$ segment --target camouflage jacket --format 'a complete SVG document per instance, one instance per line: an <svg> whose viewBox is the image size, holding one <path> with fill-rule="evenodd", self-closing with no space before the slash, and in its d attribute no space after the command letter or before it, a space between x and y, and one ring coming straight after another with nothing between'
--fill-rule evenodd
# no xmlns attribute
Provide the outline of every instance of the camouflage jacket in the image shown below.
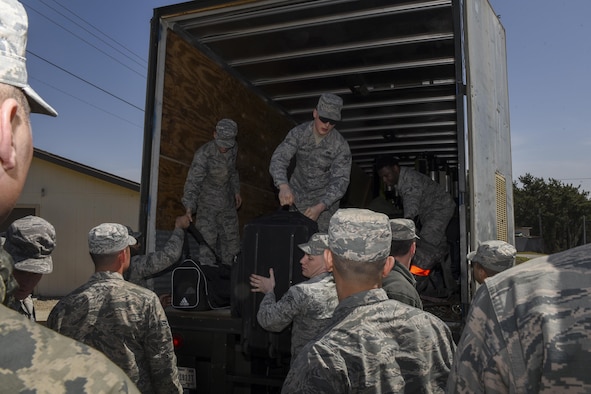
<svg viewBox="0 0 591 394"><path fill-rule="evenodd" d="M338 131L334 129L317 144L313 132L313 122L307 122L293 128L275 150L272 156L269 170L276 186L289 183L287 173L291 160L295 155L296 161L295 168L289 182L295 197L295 205L301 210L322 202L326 205L328 209L342 198L346 191L350 181L351 164L352 160L349 145Z"/></svg>
<svg viewBox="0 0 591 394"><path fill-rule="evenodd" d="M591 244L553 255L534 259L486 279L475 295L458 347L456 358L448 383L448 392L454 393L591 393L591 375L587 369L591 358Z"/></svg>
<svg viewBox="0 0 591 394"><path fill-rule="evenodd" d="M0 304L0 379L2 392L13 393L69 392L76 393L139 393L139 391L123 371L109 360L101 353L85 345L58 334L40 324L32 322L17 312ZM12 258L0 247L0 299L6 298L6 289L13 290L15 281L12 276Z"/></svg>
<svg viewBox="0 0 591 394"><path fill-rule="evenodd" d="M36 315L32 295L28 295L25 299L19 300L13 297L8 303L8 307L18 312L22 315L26 317L30 320L34 322L36 321Z"/></svg>
<svg viewBox="0 0 591 394"><path fill-rule="evenodd" d="M335 285L332 273L323 273L304 282L291 286L279 301L275 302L275 296L273 292L267 293L260 304L257 319L260 325L267 330L275 332L280 332L292 323L291 348L292 360L296 357L300 349L328 324L338 303Z"/></svg>
<svg viewBox="0 0 591 394"><path fill-rule="evenodd" d="M397 300L414 307L421 309L423 309L422 301L416 289L416 281L414 277L406 267L396 260L395 265L388 275L383 280L382 288L386 291L388 298Z"/></svg>
<svg viewBox="0 0 591 394"><path fill-rule="evenodd" d="M131 257L130 265L128 270L124 274L125 279L132 283L149 288L148 277L157 273L169 267L180 259L183 251L184 235L184 230L181 228L175 228L166 244L162 250L149 253L145 255L138 255Z"/></svg>
<svg viewBox="0 0 591 394"><path fill-rule="evenodd" d="M389 300L383 289L375 289L353 295L341 301L334 313L332 322L323 332L305 346L292 364L282 389L284 393L443 393L452 363L455 347L450 330L443 322L433 315L395 300Z"/></svg>
<svg viewBox="0 0 591 394"><path fill-rule="evenodd" d="M66 393L139 393L138 389L125 373L100 352L88 346L58 334L40 324L32 322L18 313L0 304L0 366L2 387L1 391L8 393L41 393L45 392Z"/></svg>
<svg viewBox="0 0 591 394"><path fill-rule="evenodd" d="M183 205L195 214L197 208L220 210L236 207L235 197L240 191L240 183L236 163L238 144L224 153L219 152L214 140L206 143L195 152L192 163L185 181L184 192L182 199Z"/></svg>
<svg viewBox="0 0 591 394"><path fill-rule="evenodd" d="M11 302L13 297L11 295L18 287L16 280L12 274L13 270L13 260L11 256L7 253L3 247L0 247L0 302L6 305Z"/></svg>
<svg viewBox="0 0 591 394"><path fill-rule="evenodd" d="M446 192L444 188L427 176L410 168L401 166L400 169L400 176L396 188L403 202L404 218L413 219L417 216L423 224L434 218L445 216L450 218L455 208L455 204L450 194Z"/></svg>
<svg viewBox="0 0 591 394"><path fill-rule="evenodd" d="M112 272L97 272L92 275L89 281L59 301L51 312L47 321L47 326L62 334L83 342L101 351L124 370L135 383L142 393L164 393L183 392L179 380L171 333L165 313L156 294L151 291L125 281L120 274Z"/></svg>

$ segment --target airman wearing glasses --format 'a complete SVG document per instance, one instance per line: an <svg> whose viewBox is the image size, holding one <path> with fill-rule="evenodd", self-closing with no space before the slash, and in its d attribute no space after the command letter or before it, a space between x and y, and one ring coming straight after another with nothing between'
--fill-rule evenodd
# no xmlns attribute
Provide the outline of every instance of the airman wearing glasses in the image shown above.
<svg viewBox="0 0 591 394"><path fill-rule="evenodd" d="M350 181L351 161L351 154L349 145L336 128L341 120L341 112L343 105L343 100L334 94L326 93L321 95L316 107L312 112L313 120L299 125L292 129L275 150L271 159L269 170L275 185L279 190L279 201L282 206L288 205L302 212L311 219L318 222L319 231L327 231L330 218L339 207L339 203L346 191ZM288 180L287 171L291 161L295 155L296 161L293 173Z"/></svg>

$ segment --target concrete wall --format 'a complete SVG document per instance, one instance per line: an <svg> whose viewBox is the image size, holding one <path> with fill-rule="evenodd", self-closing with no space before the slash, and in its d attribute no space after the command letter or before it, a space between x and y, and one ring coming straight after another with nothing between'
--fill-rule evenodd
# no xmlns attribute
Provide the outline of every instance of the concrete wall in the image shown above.
<svg viewBox="0 0 591 394"><path fill-rule="evenodd" d="M33 294L40 296L64 296L88 280L94 269L93 264L88 254L87 235L91 228L103 222L116 222L132 226L135 230L138 226L139 208L139 192L80 172L73 169L62 166L34 157L25 186L16 207L35 207L37 215L52 223L56 229L57 243L53 253L54 268L53 273L44 276Z"/></svg>

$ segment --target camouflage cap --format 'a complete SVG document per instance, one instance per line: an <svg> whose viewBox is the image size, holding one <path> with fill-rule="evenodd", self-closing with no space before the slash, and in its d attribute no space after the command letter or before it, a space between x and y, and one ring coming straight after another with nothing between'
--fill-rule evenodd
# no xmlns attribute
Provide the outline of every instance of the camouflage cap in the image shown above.
<svg viewBox="0 0 591 394"><path fill-rule="evenodd" d="M343 104L343 100L338 96L328 93L326 93L321 95L316 108L319 116L333 120L337 121L341 121L341 112Z"/></svg>
<svg viewBox="0 0 591 394"><path fill-rule="evenodd" d="M8 228L4 245L4 249L11 255L14 261L14 268L23 271L44 274L48 274L52 272L53 266L51 254L56 244L56 233L53 225L42 218L30 215L14 221Z"/></svg>
<svg viewBox="0 0 591 394"><path fill-rule="evenodd" d="M235 144L235 138L237 134L237 123L230 119L222 119L217 123L216 128L216 135L215 140L217 145L223 148L232 148Z"/></svg>
<svg viewBox="0 0 591 394"><path fill-rule="evenodd" d="M397 241L411 240L416 239L420 239L416 234L415 224L412 220L408 219L396 218L398 219L391 219L390 224L392 232L392 240Z"/></svg>
<svg viewBox="0 0 591 394"><path fill-rule="evenodd" d="M129 235L127 228L123 225L114 223L103 223L91 229L88 235L89 252L92 254L101 255L116 253L124 249L128 246L136 244L136 239Z"/></svg>
<svg viewBox="0 0 591 394"><path fill-rule="evenodd" d="M57 112L38 95L29 85L25 58L27 41L28 19L27 14L22 4L15 0L0 0L0 83L8 84L22 89L29 102L32 112L44 114L53 116L57 116Z"/></svg>
<svg viewBox="0 0 591 394"><path fill-rule="evenodd" d="M472 251L467 255L467 259L480 264L484 267L493 271L500 272L512 267L515 262L515 257L517 252L514 246L506 242L497 240L492 240L483 242L478 246L477 251Z"/></svg>
<svg viewBox="0 0 591 394"><path fill-rule="evenodd" d="M137 242L137 240L142 236L142 233L140 232L135 232L132 228L132 227L128 225L124 226L127 228L128 232L128 234L135 238Z"/></svg>
<svg viewBox="0 0 591 394"><path fill-rule="evenodd" d="M348 208L346 209L340 209L334 214L330 220L328 234L328 241L329 249L335 254L352 261L365 262L371 262L383 259L389 256L392 238L388 215L365 209Z"/></svg>
<svg viewBox="0 0 591 394"><path fill-rule="evenodd" d="M325 252L323 251L328 248L328 234L324 233L314 233L310 238L307 243L299 244L298 247L307 254L315 256L321 255Z"/></svg>

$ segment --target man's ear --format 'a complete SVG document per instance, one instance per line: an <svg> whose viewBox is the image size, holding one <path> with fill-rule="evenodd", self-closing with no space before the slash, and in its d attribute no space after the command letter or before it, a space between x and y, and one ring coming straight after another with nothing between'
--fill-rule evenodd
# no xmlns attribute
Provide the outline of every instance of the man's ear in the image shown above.
<svg viewBox="0 0 591 394"><path fill-rule="evenodd" d="M388 256L385 262L382 273L382 276L385 277L389 274L392 269L394 265L394 257L392 256Z"/></svg>
<svg viewBox="0 0 591 394"><path fill-rule="evenodd" d="M416 242L413 242L411 245L410 249L411 257L415 255L416 251Z"/></svg>
<svg viewBox="0 0 591 394"><path fill-rule="evenodd" d="M333 259L332 252L329 250L331 249L325 249L324 252L324 258L326 270L329 272L332 272L333 270Z"/></svg>
<svg viewBox="0 0 591 394"><path fill-rule="evenodd" d="M123 267L125 264L127 257L128 254L130 254L130 251L129 246L118 253L117 258L117 267Z"/></svg>
<svg viewBox="0 0 591 394"><path fill-rule="evenodd" d="M4 170L12 170L16 165L16 151L14 146L13 129L13 121L18 109L18 102L11 98L4 100L0 106L0 161Z"/></svg>

